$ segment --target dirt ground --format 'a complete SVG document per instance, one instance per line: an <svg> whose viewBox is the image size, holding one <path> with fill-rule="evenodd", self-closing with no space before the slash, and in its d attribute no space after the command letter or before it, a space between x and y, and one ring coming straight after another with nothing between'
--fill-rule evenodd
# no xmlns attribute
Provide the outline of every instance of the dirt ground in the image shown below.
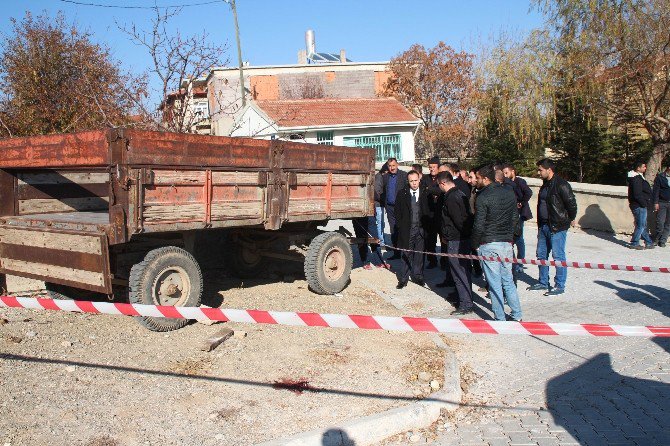
<svg viewBox="0 0 670 446"><path fill-rule="evenodd" d="M232 324L207 325L195 324L174 332L157 333L146 330L131 318L11 309L0 309L0 445L73 445L96 446L157 445L248 445L324 426L350 418L367 415L409 403L431 390L416 380L421 370L434 371L443 356L426 334ZM206 303L234 308L398 315L399 311L361 283L366 274L392 274L385 270L366 271L359 268L352 273L352 282L340 297L311 294L304 280L267 279L242 283L214 270L207 272ZM225 326L246 332L246 337L233 337L210 353L199 351L198 344ZM9 292L39 288L40 283L10 278ZM277 388L276 382L303 382L307 388L301 392Z"/></svg>

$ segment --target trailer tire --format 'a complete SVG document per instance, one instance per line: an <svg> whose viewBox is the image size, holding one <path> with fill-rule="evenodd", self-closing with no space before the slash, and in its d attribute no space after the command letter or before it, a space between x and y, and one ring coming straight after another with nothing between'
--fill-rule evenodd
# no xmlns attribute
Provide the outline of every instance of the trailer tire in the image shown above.
<svg viewBox="0 0 670 446"><path fill-rule="evenodd" d="M203 280L200 267L192 255L183 249L172 246L168 246L155 249L148 252L142 261L136 264L131 268L129 280L129 302L138 304L184 306L193 307L200 306L203 286ZM140 316L136 317L139 323L150 330L162 332L175 330L183 327L190 322L186 319Z"/></svg>
<svg viewBox="0 0 670 446"><path fill-rule="evenodd" d="M247 247L242 243L229 238L228 241L226 263L228 267L235 276L242 279L252 279L261 277L266 272L268 263L267 258L263 257L257 250Z"/></svg>
<svg viewBox="0 0 670 446"><path fill-rule="evenodd" d="M45 287L46 293L51 299L60 300L70 300L93 301L106 301L107 299L105 294L54 283L49 282L45 282Z"/></svg>
<svg viewBox="0 0 670 446"><path fill-rule="evenodd" d="M314 238L309 245L305 259L304 268L305 276L310 288L317 294L330 295L340 292L345 288L349 281L352 265L352 254L350 246L346 238L337 232L325 232Z"/></svg>

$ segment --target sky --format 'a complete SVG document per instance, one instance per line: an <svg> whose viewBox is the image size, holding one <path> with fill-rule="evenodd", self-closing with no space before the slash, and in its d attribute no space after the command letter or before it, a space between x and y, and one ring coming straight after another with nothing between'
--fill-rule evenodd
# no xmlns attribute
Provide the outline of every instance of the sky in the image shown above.
<svg viewBox="0 0 670 446"><path fill-rule="evenodd" d="M243 59L253 65L279 65L297 63L297 51L305 48L305 30L315 30L316 51L336 53L345 48L348 59L357 62L374 62L387 61L416 43L431 47L442 41L457 49L477 52L482 42L501 31L523 33L542 24L540 13L531 9L531 0L338 0L236 0L239 19ZM0 35L11 35L11 18L22 19L27 11L35 15L45 12L54 17L61 10L67 21L91 32L95 40L108 46L116 59L121 61L124 69L138 74L147 69L150 63L146 51L130 42L118 27L134 25L142 29L149 29L154 11L143 9L128 9L76 4L83 3L112 6L166 6L205 3L209 4L184 7L174 24L182 34L195 34L207 30L212 42L227 45L228 65L237 66L237 56L232 12L227 2L213 0L2 0L0 11Z"/></svg>

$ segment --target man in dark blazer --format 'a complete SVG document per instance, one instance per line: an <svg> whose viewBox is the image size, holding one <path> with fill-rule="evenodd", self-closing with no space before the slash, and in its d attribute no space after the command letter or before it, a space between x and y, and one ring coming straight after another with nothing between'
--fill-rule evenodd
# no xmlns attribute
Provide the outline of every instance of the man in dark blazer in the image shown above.
<svg viewBox="0 0 670 446"><path fill-rule="evenodd" d="M420 185L419 174L415 171L410 171L407 175L408 185L397 194L395 205L395 212L397 232L397 247L414 251L424 251L426 229L430 224L430 212L428 208L427 193ZM403 289L411 276L414 282L421 286L425 284L423 277L424 261L423 253L402 251L402 263L399 275L397 289Z"/></svg>
<svg viewBox="0 0 670 446"><path fill-rule="evenodd" d="M387 162L388 169L387 173L383 176L383 193L384 205L391 235L392 245L396 247L398 236L397 229L395 208L396 204L396 199L398 192L407 186L407 174L398 168L398 163L396 158L390 158ZM395 251L391 259L401 259L400 252Z"/></svg>

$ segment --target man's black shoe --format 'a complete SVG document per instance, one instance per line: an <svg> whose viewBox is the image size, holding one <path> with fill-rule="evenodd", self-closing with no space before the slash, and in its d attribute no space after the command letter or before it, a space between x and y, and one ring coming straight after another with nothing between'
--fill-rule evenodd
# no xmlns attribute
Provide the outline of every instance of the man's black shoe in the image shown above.
<svg viewBox="0 0 670 446"><path fill-rule="evenodd" d="M666 243L660 243L659 241L658 246L662 248L666 247Z"/></svg>
<svg viewBox="0 0 670 446"><path fill-rule="evenodd" d="M413 282L419 286L422 286L422 288L425 284L425 282L423 278L418 278L413 280Z"/></svg>
<svg viewBox="0 0 670 446"><path fill-rule="evenodd" d="M401 281L400 283L399 281L396 287L397 289L401 289L407 286L408 281Z"/></svg>
<svg viewBox="0 0 670 446"><path fill-rule="evenodd" d="M469 314L474 313L474 309L471 307L467 308L461 309L460 308L451 312L451 315L465 315Z"/></svg>
<svg viewBox="0 0 670 446"><path fill-rule="evenodd" d="M527 290L532 291L548 291L548 287L544 285L537 283L539 284L535 284L527 288Z"/></svg>

